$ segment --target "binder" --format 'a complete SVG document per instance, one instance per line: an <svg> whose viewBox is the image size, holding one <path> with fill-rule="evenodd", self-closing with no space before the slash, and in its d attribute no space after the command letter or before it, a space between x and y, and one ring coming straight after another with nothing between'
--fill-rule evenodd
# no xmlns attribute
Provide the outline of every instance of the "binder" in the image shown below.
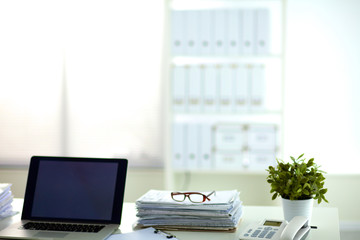
<svg viewBox="0 0 360 240"><path fill-rule="evenodd" d="M213 52L213 33L214 35L213 29L214 21L213 17L214 11L212 10L200 10L199 13L199 54L204 56L208 56L212 54Z"/></svg>
<svg viewBox="0 0 360 240"><path fill-rule="evenodd" d="M270 34L269 30L270 26L269 10L267 9L257 9L256 12L256 25L255 46L255 50L257 54L269 54Z"/></svg>
<svg viewBox="0 0 360 240"><path fill-rule="evenodd" d="M213 113L217 111L218 94L217 90L218 88L217 84L216 71L215 67L211 65L207 65L209 66L204 67L203 72L204 76L203 83L203 93L204 91L203 100L204 98L203 106L204 112Z"/></svg>
<svg viewBox="0 0 360 240"><path fill-rule="evenodd" d="M184 30L185 11L173 10L171 12L171 47L172 55L176 56L177 55L183 55L184 53L184 44L185 44L184 40L184 35L185 31Z"/></svg>
<svg viewBox="0 0 360 240"><path fill-rule="evenodd" d="M186 168L190 170L198 169L199 167L200 160L199 159L199 125L196 123L190 123L187 125L186 144L186 149L187 149L186 153L187 163Z"/></svg>
<svg viewBox="0 0 360 240"><path fill-rule="evenodd" d="M226 51L227 35L227 13L225 9L219 9L214 11L214 54L217 56L222 56L226 54L227 50Z"/></svg>
<svg viewBox="0 0 360 240"><path fill-rule="evenodd" d="M219 105L220 112L226 113L230 113L233 109L233 98L234 100L233 93L233 84L231 76L231 66L227 65L223 65L222 67L218 68L218 70L220 73L220 80L219 78L220 86L220 97L219 101L220 107Z"/></svg>
<svg viewBox="0 0 360 240"><path fill-rule="evenodd" d="M234 65L232 69L232 74L234 85L234 104L235 112L243 112L248 110L249 94L249 69L244 65Z"/></svg>
<svg viewBox="0 0 360 240"><path fill-rule="evenodd" d="M199 66L195 65L196 66L191 66L187 68L188 74L187 73L188 90L187 88L188 96L188 101L187 105L188 107L188 111L192 113L199 113L201 110L201 70Z"/></svg>
<svg viewBox="0 0 360 240"><path fill-rule="evenodd" d="M186 108L186 98L187 100L186 93L186 84L185 79L186 81L185 71L185 67L181 66L173 66L172 71L172 86L173 104L173 108L174 112L185 112Z"/></svg>
<svg viewBox="0 0 360 240"><path fill-rule="evenodd" d="M250 96L251 100L250 101L251 109L254 110L264 110L265 108L265 91L266 93L265 84L265 66L263 65L255 65L250 68L251 73L251 77L250 84L251 84L250 91L251 91Z"/></svg>
<svg viewBox="0 0 360 240"><path fill-rule="evenodd" d="M185 13L185 54L188 55L198 55L199 53L199 11L195 10L186 10Z"/></svg>
<svg viewBox="0 0 360 240"><path fill-rule="evenodd" d="M241 34L241 28L240 26L242 18L241 14L242 14L241 10L239 9L231 9L227 10L228 14L227 22L228 30L227 49L229 55L233 55L235 56L240 54L241 53L240 49L241 43L241 38L240 40Z"/></svg>
<svg viewBox="0 0 360 240"><path fill-rule="evenodd" d="M185 157L186 147L185 143L186 141L186 125L183 123L174 122L173 126L173 130L172 139L173 137L172 144L172 152L173 158L172 160L173 164L172 164L174 169L185 169L186 163Z"/></svg>
<svg viewBox="0 0 360 240"><path fill-rule="evenodd" d="M254 22L254 11L256 10L250 9L244 9L243 14L243 19L242 24L243 22L242 29L242 44L241 49L242 47L242 53L247 55L248 54L253 54L254 52L254 31L255 27Z"/></svg>
<svg viewBox="0 0 360 240"><path fill-rule="evenodd" d="M199 126L199 130L200 140L199 144L200 148L199 147L200 151L199 157L200 161L200 168L203 170L207 170L212 168L213 167L212 160L211 148L212 134L212 125L209 123L201 123Z"/></svg>

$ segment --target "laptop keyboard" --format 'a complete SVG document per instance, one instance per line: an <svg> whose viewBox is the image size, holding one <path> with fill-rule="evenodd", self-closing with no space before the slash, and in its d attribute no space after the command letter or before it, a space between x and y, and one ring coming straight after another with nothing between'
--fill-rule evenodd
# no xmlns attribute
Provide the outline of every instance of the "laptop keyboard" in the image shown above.
<svg viewBox="0 0 360 240"><path fill-rule="evenodd" d="M21 226L24 228L22 229L33 230L41 230L56 231L77 232L85 232L94 233L98 232L103 228L106 226L102 225L93 225L73 224L53 223L33 222L29 222Z"/></svg>

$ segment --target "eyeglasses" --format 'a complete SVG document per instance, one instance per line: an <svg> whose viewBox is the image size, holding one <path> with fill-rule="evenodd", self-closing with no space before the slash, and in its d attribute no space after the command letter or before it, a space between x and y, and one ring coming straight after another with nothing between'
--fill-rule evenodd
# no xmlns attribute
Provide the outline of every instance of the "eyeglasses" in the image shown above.
<svg viewBox="0 0 360 240"><path fill-rule="evenodd" d="M181 202L185 201L186 197L193 203L201 203L206 201L206 200L210 201L212 200L208 197L211 196L213 194L215 194L215 191L213 191L207 195L203 194L199 192L171 192L171 196L174 201Z"/></svg>

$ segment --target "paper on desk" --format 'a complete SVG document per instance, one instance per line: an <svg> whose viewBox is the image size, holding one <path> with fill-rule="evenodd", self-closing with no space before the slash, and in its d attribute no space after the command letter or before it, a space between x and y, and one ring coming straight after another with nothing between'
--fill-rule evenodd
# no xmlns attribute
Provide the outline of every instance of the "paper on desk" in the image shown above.
<svg viewBox="0 0 360 240"><path fill-rule="evenodd" d="M182 202L177 202L172 199L170 191L150 190L142 196L136 201L137 215L138 219L137 224L142 227L147 227L154 226L165 229L169 227L168 229L185 228L183 227L207 229L217 229L221 230L226 229L235 229L242 216L242 203L239 197L240 193L236 190L222 191L216 191L210 198L210 200L202 203L193 203L186 199ZM205 195L211 192L203 192Z"/></svg>
<svg viewBox="0 0 360 240"><path fill-rule="evenodd" d="M6 183L0 183L0 219L15 215L18 212L14 212L12 209L12 205L13 197L11 190L11 188L12 184Z"/></svg>
<svg viewBox="0 0 360 240"><path fill-rule="evenodd" d="M128 233L118 234L111 235L111 236L106 239L108 240L158 240L169 239L167 234L159 231L158 233L154 232L157 230L154 228L150 227L148 228ZM173 240L177 240L178 239L174 237L170 238Z"/></svg>
<svg viewBox="0 0 360 240"><path fill-rule="evenodd" d="M10 188L12 185L13 184L5 183L0 183L0 200L3 196L3 195L7 194L10 190Z"/></svg>

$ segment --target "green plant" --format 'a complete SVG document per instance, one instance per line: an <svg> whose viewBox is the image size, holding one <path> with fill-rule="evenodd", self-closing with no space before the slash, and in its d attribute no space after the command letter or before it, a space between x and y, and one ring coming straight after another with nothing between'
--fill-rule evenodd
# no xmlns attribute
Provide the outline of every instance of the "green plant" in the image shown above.
<svg viewBox="0 0 360 240"><path fill-rule="evenodd" d="M272 197L273 200L280 196L283 198L293 200L301 200L313 198L320 203L323 201L328 202L324 195L327 191L327 188L324 188L324 182L325 178L323 175L324 171L319 170L319 166L315 165L314 158L309 159L306 163L306 159L301 157L305 156L302 154L296 159L290 155L292 162L287 163L277 158L277 167L269 166L266 170L269 174L266 181L271 185L270 193L274 193Z"/></svg>

